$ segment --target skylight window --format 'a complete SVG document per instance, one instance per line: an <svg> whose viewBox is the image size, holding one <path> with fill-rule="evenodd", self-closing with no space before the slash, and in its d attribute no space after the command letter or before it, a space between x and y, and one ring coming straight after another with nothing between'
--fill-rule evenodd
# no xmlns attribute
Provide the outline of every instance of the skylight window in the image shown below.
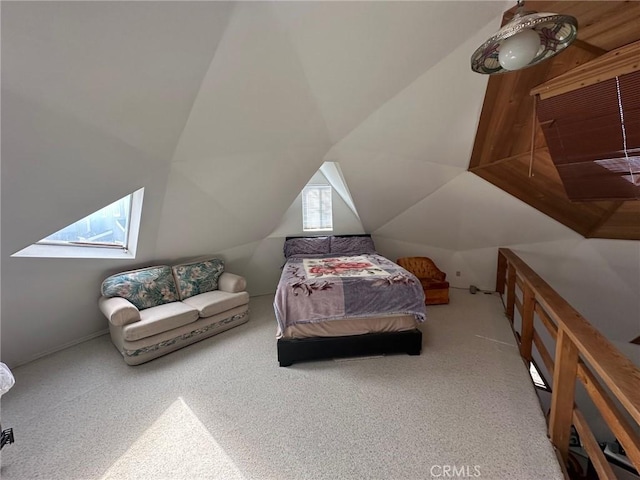
<svg viewBox="0 0 640 480"><path fill-rule="evenodd" d="M142 207L144 188L142 188L118 200L29 246L12 255L14 257L71 258L135 258Z"/></svg>
<svg viewBox="0 0 640 480"><path fill-rule="evenodd" d="M303 226L303 231L329 231L333 230L332 197L332 188L328 185L308 185L303 189L302 196Z"/></svg>
<svg viewBox="0 0 640 480"><path fill-rule="evenodd" d="M537 104L536 111L552 159L564 186L568 198L573 201L627 200L640 199L640 162L638 155L640 148L640 87L640 72L636 71L543 99Z"/></svg>

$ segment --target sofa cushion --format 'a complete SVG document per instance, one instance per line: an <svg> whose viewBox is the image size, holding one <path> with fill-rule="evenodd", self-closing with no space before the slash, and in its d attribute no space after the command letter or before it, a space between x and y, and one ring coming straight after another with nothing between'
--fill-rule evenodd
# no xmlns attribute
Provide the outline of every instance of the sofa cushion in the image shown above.
<svg viewBox="0 0 640 480"><path fill-rule="evenodd" d="M217 290L193 296L184 300L184 303L198 310L200 318L205 318L231 309L242 305L246 305L249 301L249 295L247 292L231 293Z"/></svg>
<svg viewBox="0 0 640 480"><path fill-rule="evenodd" d="M213 291L218 289L218 279L224 270L224 261L214 258L212 259L173 266L173 272L175 276L181 301L182 300L203 293Z"/></svg>
<svg viewBox="0 0 640 480"><path fill-rule="evenodd" d="M174 302L146 309L140 312L140 321L123 326L123 336L125 340L134 341L177 328L186 325L195 321L199 318L198 310L181 302Z"/></svg>
<svg viewBox="0 0 640 480"><path fill-rule="evenodd" d="M111 276L104 280L101 287L101 294L106 297L121 297L128 300L141 310L179 300L178 294L170 266L155 266L136 270L119 273Z"/></svg>

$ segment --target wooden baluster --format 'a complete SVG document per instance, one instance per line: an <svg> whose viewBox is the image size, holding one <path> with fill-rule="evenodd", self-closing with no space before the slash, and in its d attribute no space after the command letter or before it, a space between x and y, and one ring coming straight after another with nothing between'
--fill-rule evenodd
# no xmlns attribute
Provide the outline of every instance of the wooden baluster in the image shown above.
<svg viewBox="0 0 640 480"><path fill-rule="evenodd" d="M598 479L603 480L616 480L617 478L592 432L586 420L580 410L576 409L573 416L573 422L579 435L585 450L598 475Z"/></svg>
<svg viewBox="0 0 640 480"><path fill-rule="evenodd" d="M506 273L507 267L507 261L505 256L499 251L498 254L497 272L496 283L496 291L502 296L505 292Z"/></svg>
<svg viewBox="0 0 640 480"><path fill-rule="evenodd" d="M549 433L551 441L566 464L568 457L570 433L573 415L576 377L578 364L578 349L561 327L558 331L555 358L555 365L553 377L551 410L549 424Z"/></svg>
<svg viewBox="0 0 640 480"><path fill-rule="evenodd" d="M589 395L613 434L620 442L626 451L627 456L636 467L640 467L640 434L635 431L620 412L614 402L595 376L587 366L580 361L578 367L577 378L581 381Z"/></svg>
<svg viewBox="0 0 640 480"><path fill-rule="evenodd" d="M520 347L521 355L527 362L527 365L532 359L532 348L534 325L534 317L535 297L533 291L528 283L526 283L523 292L523 307L522 316L521 339L521 343Z"/></svg>
<svg viewBox="0 0 640 480"><path fill-rule="evenodd" d="M506 314L512 324L514 320L515 296L516 274L515 267L510 261L508 265L507 286L507 298L506 307L507 309Z"/></svg>

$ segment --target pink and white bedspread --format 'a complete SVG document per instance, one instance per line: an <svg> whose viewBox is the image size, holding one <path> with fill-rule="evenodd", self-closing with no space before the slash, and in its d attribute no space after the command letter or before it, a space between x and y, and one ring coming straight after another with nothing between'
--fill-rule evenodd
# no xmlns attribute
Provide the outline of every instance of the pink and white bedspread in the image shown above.
<svg viewBox="0 0 640 480"><path fill-rule="evenodd" d="M274 302L274 307L280 333L288 327L298 324L313 323L351 318L374 317L397 315L414 315L417 322L424 322L426 313L424 292L420 283L414 275L379 254L364 254L353 256L317 256L313 258L296 255L289 257L284 267L278 286Z"/></svg>

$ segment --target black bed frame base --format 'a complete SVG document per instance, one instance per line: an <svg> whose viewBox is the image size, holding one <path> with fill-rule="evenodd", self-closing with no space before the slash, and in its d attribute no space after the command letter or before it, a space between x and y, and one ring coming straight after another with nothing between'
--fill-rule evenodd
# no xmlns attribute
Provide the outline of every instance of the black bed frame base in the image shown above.
<svg viewBox="0 0 640 480"><path fill-rule="evenodd" d="M379 355L397 353L405 353L411 355L420 355L422 344L422 331L415 329L410 331L379 333L339 337L317 337L301 339L278 339L277 344L279 366L285 367L297 362L323 359Z"/></svg>

